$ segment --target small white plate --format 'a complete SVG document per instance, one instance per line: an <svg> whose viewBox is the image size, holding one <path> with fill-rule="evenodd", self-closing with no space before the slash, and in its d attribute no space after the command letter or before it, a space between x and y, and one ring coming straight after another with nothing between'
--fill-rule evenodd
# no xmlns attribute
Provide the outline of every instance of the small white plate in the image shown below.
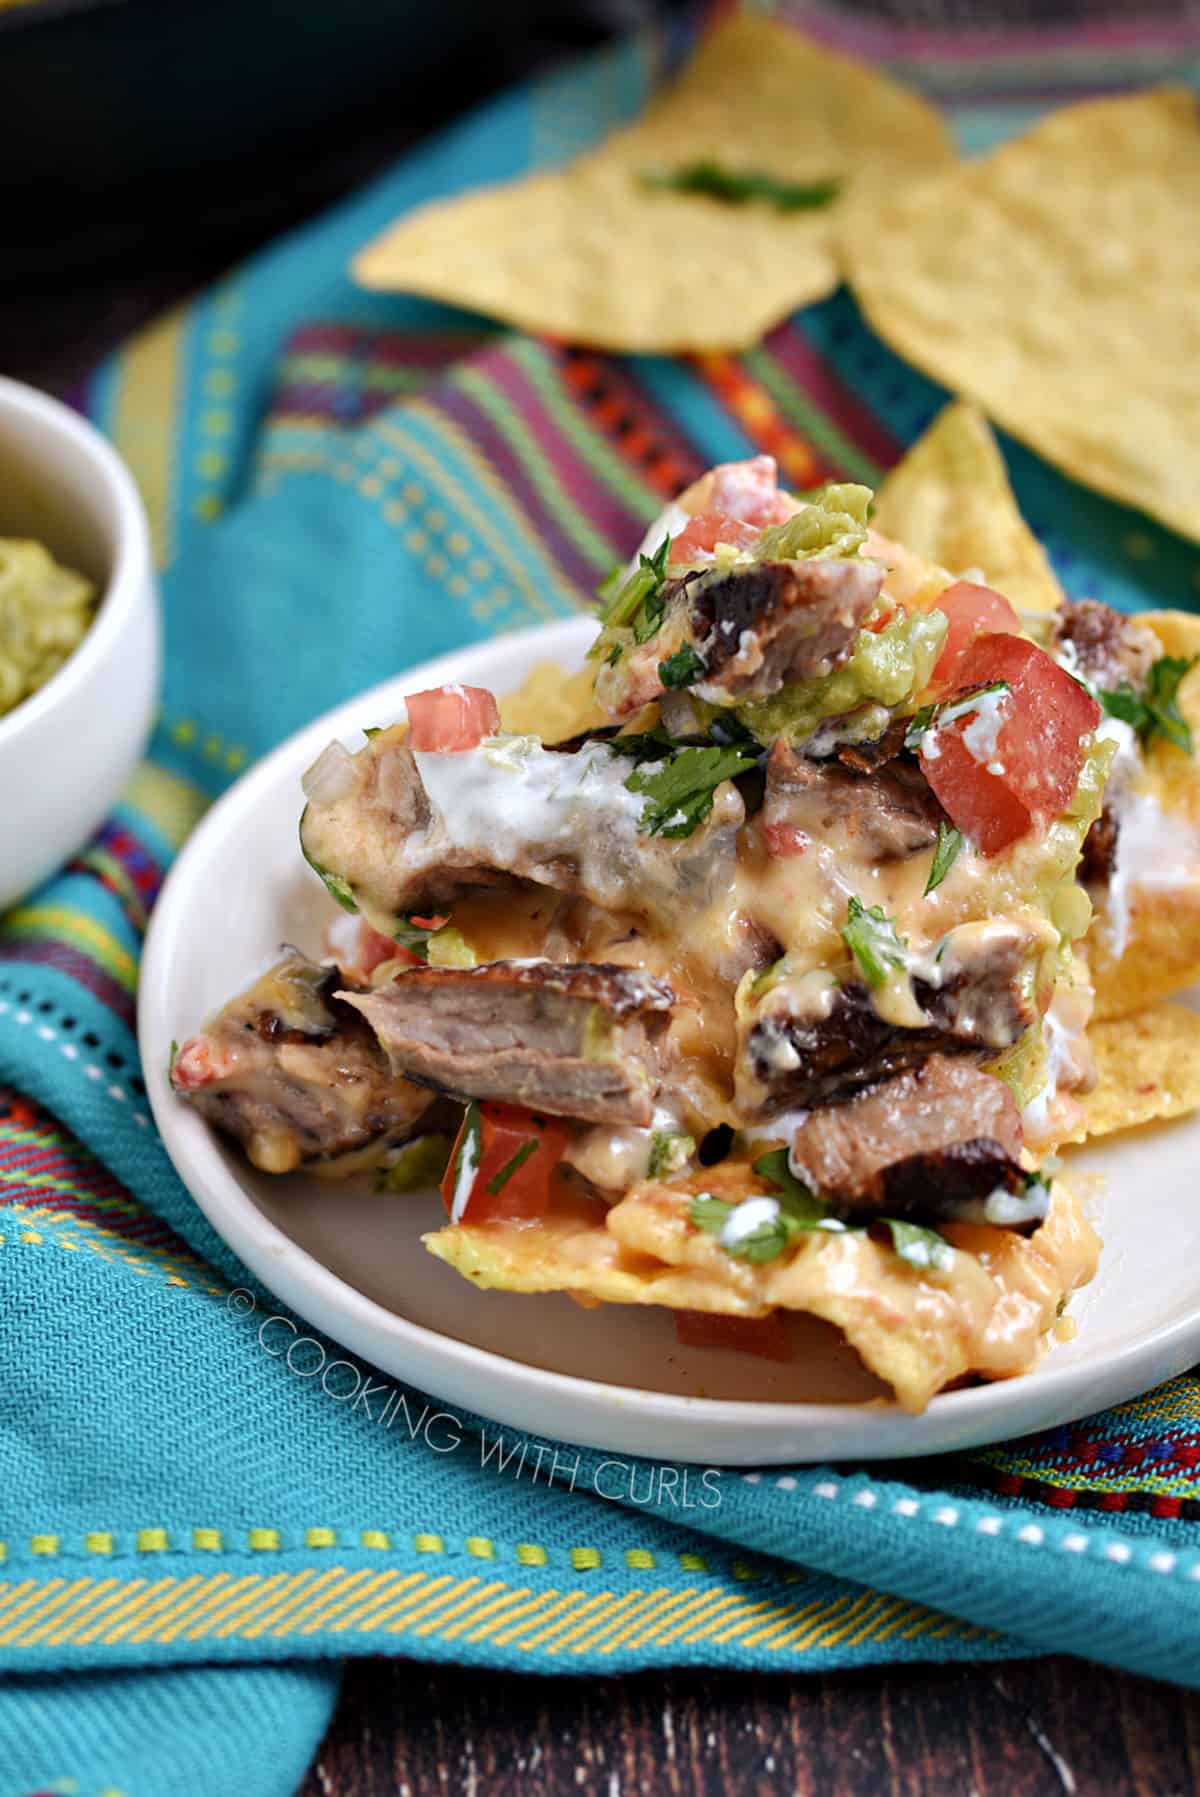
<svg viewBox="0 0 1200 1797"><path fill-rule="evenodd" d="M785 1367L731 1352L680 1348L668 1312L627 1306L584 1311L567 1299L480 1292L425 1252L418 1237L442 1216L437 1196L380 1197L366 1181L337 1186L301 1175L276 1180L256 1173L169 1090L168 1050L271 961L283 940L316 953L332 904L301 858L297 840L301 774L328 740L399 717L405 694L452 680L509 690L542 658L578 666L595 627L581 618L466 649L386 682L312 724L257 765L215 806L180 855L156 907L142 965L139 1030L150 1100L172 1162L217 1231L272 1292L313 1325L388 1373L502 1424L610 1451L723 1465L898 1457L960 1449L1062 1423L1145 1390L1200 1359L1200 1191L1200 1121L1142 1130L1072 1160L1106 1176L1094 1213L1106 1245L1098 1277L1070 1306L1079 1331L1025 1378L947 1393L916 1418L893 1405L829 1328L800 1318L801 1353Z"/></svg>

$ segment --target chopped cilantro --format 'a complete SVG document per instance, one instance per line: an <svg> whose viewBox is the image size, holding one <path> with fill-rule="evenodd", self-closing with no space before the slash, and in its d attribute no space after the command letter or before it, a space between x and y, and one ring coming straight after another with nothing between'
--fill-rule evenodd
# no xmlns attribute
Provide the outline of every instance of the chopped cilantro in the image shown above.
<svg viewBox="0 0 1200 1797"><path fill-rule="evenodd" d="M846 1227L790 1172L787 1149L779 1149L761 1157L754 1165L754 1171L778 1189L771 1195L776 1211L725 1248L731 1257L759 1264L777 1258L798 1234L816 1231L841 1232ZM690 1201L689 1217L694 1226L719 1237L739 1205L704 1193Z"/></svg>
<svg viewBox="0 0 1200 1797"><path fill-rule="evenodd" d="M952 1266L954 1249L938 1232L904 1220L884 1217L875 1220L890 1231L893 1247L897 1255L910 1266L921 1270L932 1269L945 1272Z"/></svg>
<svg viewBox="0 0 1200 1797"><path fill-rule="evenodd" d="M649 599L657 595L665 579L670 551L670 537L665 535L652 557L640 553L638 567L607 601L601 614L601 620L606 628L635 625Z"/></svg>
<svg viewBox="0 0 1200 1797"><path fill-rule="evenodd" d="M640 611L633 621L634 640L638 645L649 640L657 631L661 623L665 604L662 587L658 586L647 595Z"/></svg>
<svg viewBox="0 0 1200 1797"><path fill-rule="evenodd" d="M525 1162L537 1149L540 1144L537 1137L531 1137L520 1145L511 1157L487 1183L485 1189L488 1194L496 1197Z"/></svg>
<svg viewBox="0 0 1200 1797"><path fill-rule="evenodd" d="M732 749L708 748L685 748L659 764L637 769L624 781L627 790L645 795L647 802L643 810L640 827L647 834L675 838L688 837L711 813L715 788L721 782L754 768L754 760Z"/></svg>
<svg viewBox="0 0 1200 1797"><path fill-rule="evenodd" d="M377 735L382 733L383 727L373 726L366 726L362 728L364 736L370 739Z"/></svg>
<svg viewBox="0 0 1200 1797"><path fill-rule="evenodd" d="M168 1081L172 1080L173 1069L179 1048L178 1040L172 1039L170 1048L167 1071L168 1077Z"/></svg>
<svg viewBox="0 0 1200 1797"><path fill-rule="evenodd" d="M938 835L929 876L923 895L928 896L940 885L952 868L962 848L964 839L961 831L941 821L938 827Z"/></svg>
<svg viewBox="0 0 1200 1797"><path fill-rule="evenodd" d="M670 172L648 171L641 176L645 185L680 193L706 196L727 205L739 205L761 200L776 210L785 213L824 207L836 200L841 187L840 178L829 178L806 182L789 181L758 169L734 170L710 158L701 158Z"/></svg>
<svg viewBox="0 0 1200 1797"><path fill-rule="evenodd" d="M848 900L847 921L841 932L868 985L874 990L886 984L892 971L905 969L907 940L897 935L894 919L887 917L880 906L865 907L854 894Z"/></svg>
<svg viewBox="0 0 1200 1797"><path fill-rule="evenodd" d="M1163 656L1154 664L1149 673L1144 696L1139 696L1128 686L1113 691L1099 690L1096 696L1107 714L1131 726L1144 744L1160 736L1189 754L1195 753L1192 731L1178 704L1178 691L1183 680L1196 664L1196 659Z"/></svg>
<svg viewBox="0 0 1200 1797"><path fill-rule="evenodd" d="M691 686L706 673L707 669L705 660L690 643L685 643L678 651L658 664L658 674L665 688L674 690Z"/></svg>
<svg viewBox="0 0 1200 1797"><path fill-rule="evenodd" d="M428 958L430 936L433 934L433 925L426 926L418 924L408 917L402 917L396 920L391 931L394 940L402 947L415 954L423 960Z"/></svg>

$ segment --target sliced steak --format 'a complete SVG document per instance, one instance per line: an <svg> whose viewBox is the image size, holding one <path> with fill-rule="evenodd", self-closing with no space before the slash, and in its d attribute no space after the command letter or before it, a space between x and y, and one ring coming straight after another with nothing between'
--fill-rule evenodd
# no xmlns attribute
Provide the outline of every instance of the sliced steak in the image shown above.
<svg viewBox="0 0 1200 1797"><path fill-rule="evenodd" d="M404 972L376 993L343 995L369 1021L397 1074L460 1097L505 1101L550 1114L594 1122L647 1126L653 1119L653 1097L658 1084L655 1047L669 1020L675 996L666 982L627 968L609 965L501 961L471 969L419 968Z"/></svg>
<svg viewBox="0 0 1200 1797"><path fill-rule="evenodd" d="M1022 926L996 923L953 931L941 958L912 973L912 993L927 1022L919 1026L901 1026L879 1015L866 984L853 980L834 987L794 989L786 982L767 993L741 1027L736 1079L738 1105L746 1116L769 1116L781 1110L846 1100L885 1079L917 1067L934 1054L979 1057L1011 1047L1039 1016L1030 973L1039 945Z"/></svg>
<svg viewBox="0 0 1200 1797"><path fill-rule="evenodd" d="M612 717L622 718L663 695L659 664L689 646L699 659L695 676L684 683L715 703L766 698L789 683L825 676L845 660L881 589L885 571L881 563L855 558L821 560L745 562L729 568L694 571L665 583L662 622L646 643L630 645L612 666L603 666L597 674L596 697Z"/></svg>
<svg viewBox="0 0 1200 1797"><path fill-rule="evenodd" d="M947 1219L993 1214L997 1221L1034 1225L1044 1213L1044 1197L1021 1205L1029 1180L1019 1163L1022 1140L1020 1113L1010 1088L969 1061L934 1054L918 1067L845 1104L817 1109L798 1126L790 1148L791 1167L815 1192L850 1215L868 1214Z"/></svg>
<svg viewBox="0 0 1200 1797"><path fill-rule="evenodd" d="M1163 651L1158 639L1149 628L1096 600L1065 601L1055 618L1052 648L1067 650L1068 659L1074 661L1074 671L1100 690L1117 690L1125 686L1141 693L1150 670Z"/></svg>
<svg viewBox="0 0 1200 1797"><path fill-rule="evenodd" d="M1066 653L1067 662L1080 677L1102 692L1129 689L1141 696L1151 668L1163 653L1161 643L1150 629L1097 600L1066 601L1056 616L1052 647ZM1129 779L1119 764L1107 786L1103 810L1085 839L1079 874L1087 884L1106 885L1115 870L1119 829L1119 798Z"/></svg>
<svg viewBox="0 0 1200 1797"><path fill-rule="evenodd" d="M395 1077L368 1026L334 993L342 978L336 967L319 966L293 951L225 1007L175 1054L171 1070L172 1087L220 1130L241 1143L252 1163L267 1172L286 1172L306 1164L328 1172L356 1170L410 1135L432 1102L430 1093Z"/></svg>
<svg viewBox="0 0 1200 1797"><path fill-rule="evenodd" d="M775 853L799 853L808 841L829 841L841 832L876 862L905 858L932 846L945 815L914 758L898 757L865 772L840 760L822 762L803 756L783 741L777 741L768 757L763 816L765 839Z"/></svg>
<svg viewBox="0 0 1200 1797"><path fill-rule="evenodd" d="M533 883L588 900L603 909L670 918L704 906L733 875L737 833L746 813L736 789L726 781L717 787L710 816L687 837L652 836L640 828L647 800L624 785L638 764L597 740L573 752L545 749L532 738L498 738L461 753L411 752L393 730L373 738L352 758L346 788L331 800L309 802L300 825L304 853L324 876L341 882L381 929L390 917L444 911L467 889Z"/></svg>

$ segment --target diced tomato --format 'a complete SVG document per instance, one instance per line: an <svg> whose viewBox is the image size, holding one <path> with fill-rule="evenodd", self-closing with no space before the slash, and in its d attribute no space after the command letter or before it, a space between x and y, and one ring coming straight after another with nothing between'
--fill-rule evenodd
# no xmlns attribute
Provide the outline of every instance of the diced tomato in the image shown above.
<svg viewBox="0 0 1200 1797"><path fill-rule="evenodd" d="M955 691L974 689L1003 680L1009 684L993 749L983 757L973 753L966 736L979 719L970 713L927 735L920 752L922 770L952 821L987 855L995 855L1034 827L1043 827L1066 808L1076 789L1084 758L1084 740L1100 722L1100 706L1047 653L1028 641L1005 633L979 636L963 653L955 672Z"/></svg>
<svg viewBox="0 0 1200 1797"><path fill-rule="evenodd" d="M790 1361L793 1357L793 1348L783 1314L776 1311L763 1318L749 1318L680 1309L674 1313L677 1338L682 1346L706 1349L713 1348L746 1353L779 1362Z"/></svg>
<svg viewBox="0 0 1200 1797"><path fill-rule="evenodd" d="M1007 599L989 587L966 581L957 581L937 598L935 608L947 616L949 624L946 640L932 677L933 685L944 686L956 677L959 664L970 645L981 635L989 633L1020 634L1021 626L1018 615Z"/></svg>
<svg viewBox="0 0 1200 1797"><path fill-rule="evenodd" d="M355 959L356 970L365 978L377 967L392 959L411 959L415 961L420 959L405 950L391 938L377 931L364 920L360 922L358 943Z"/></svg>
<svg viewBox="0 0 1200 1797"><path fill-rule="evenodd" d="M195 1091L227 1077L237 1066L236 1057L206 1035L198 1035L185 1042L174 1054L170 1070L171 1083L178 1091Z"/></svg>
<svg viewBox="0 0 1200 1797"><path fill-rule="evenodd" d="M785 521L792 513L793 507L787 496L779 492L777 464L773 456L761 455L744 461L721 464L712 469L712 482L707 509L761 527Z"/></svg>
<svg viewBox="0 0 1200 1797"><path fill-rule="evenodd" d="M769 823L764 826L763 834L770 854L779 859L791 858L803 854L811 844L811 837L799 827L785 823Z"/></svg>
<svg viewBox="0 0 1200 1797"><path fill-rule="evenodd" d="M409 742L414 751L459 752L474 748L486 737L497 733L500 722L498 708L493 694L486 689L455 684L451 684L407 696L406 704L410 728Z"/></svg>
<svg viewBox="0 0 1200 1797"><path fill-rule="evenodd" d="M526 1220L543 1216L550 1204L554 1179L571 1139L570 1127L564 1120L541 1116L517 1107L487 1102L469 1107L454 1145L440 1191L448 1214L452 1213L462 1155L477 1153L477 1163L464 1210L458 1220L474 1224L505 1220Z"/></svg>
<svg viewBox="0 0 1200 1797"><path fill-rule="evenodd" d="M711 556L718 543L728 543L742 549L755 541L760 533L759 527L744 522L733 516L713 511L706 511L693 516L685 530L672 540L669 558L672 563L685 564Z"/></svg>

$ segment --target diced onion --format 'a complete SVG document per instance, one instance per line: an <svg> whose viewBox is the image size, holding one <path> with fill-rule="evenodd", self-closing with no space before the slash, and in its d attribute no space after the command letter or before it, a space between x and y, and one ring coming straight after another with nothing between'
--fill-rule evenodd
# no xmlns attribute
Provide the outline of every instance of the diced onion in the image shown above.
<svg viewBox="0 0 1200 1797"><path fill-rule="evenodd" d="M341 742L335 740L330 742L301 778L302 789L307 800L320 804L333 803L349 795L354 789L356 782L354 758Z"/></svg>

